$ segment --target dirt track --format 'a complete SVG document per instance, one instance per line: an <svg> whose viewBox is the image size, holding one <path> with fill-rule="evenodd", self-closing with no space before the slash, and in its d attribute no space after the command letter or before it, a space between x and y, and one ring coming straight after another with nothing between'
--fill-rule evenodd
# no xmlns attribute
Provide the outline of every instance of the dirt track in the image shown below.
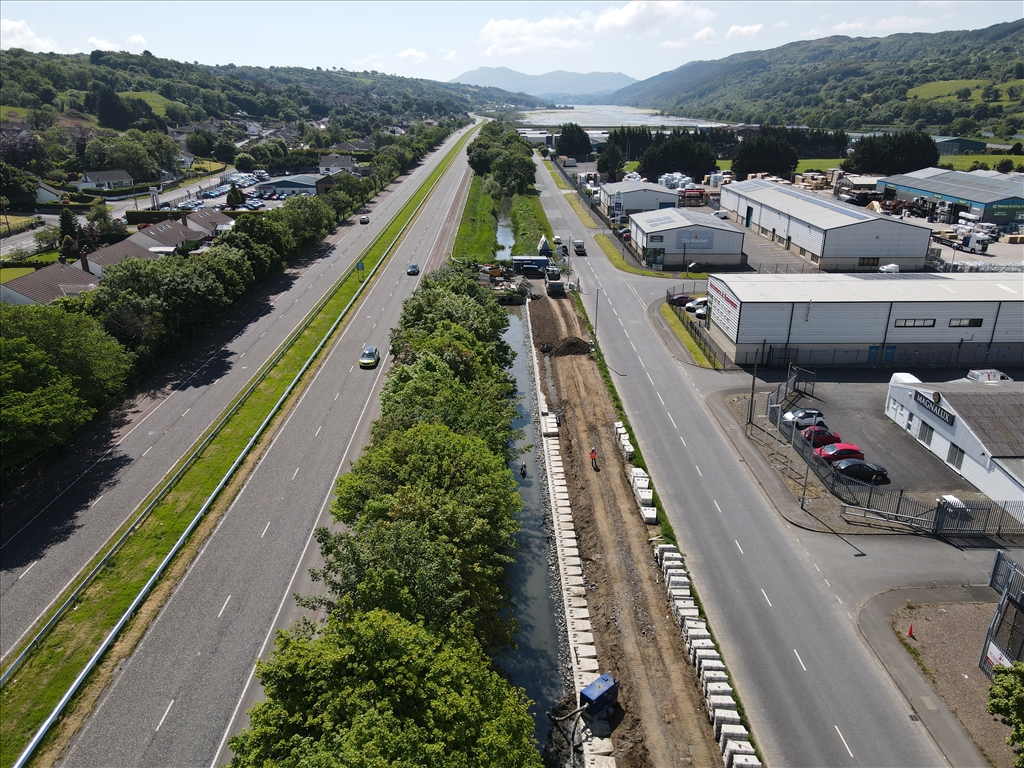
<svg viewBox="0 0 1024 768"><path fill-rule="evenodd" d="M560 442L586 583L594 640L602 672L608 672L619 681L623 717L611 733L619 768L665 768L684 765L720 766L720 753L702 703L698 679L687 658L681 635L670 615L666 594L653 560L650 539L659 529L645 525L639 516L612 426L617 417L596 365L589 355L589 336L569 298L543 298L529 303L535 347L550 351L542 363L541 382L549 404L561 414ZM589 453L596 446L599 469L591 468Z"/></svg>

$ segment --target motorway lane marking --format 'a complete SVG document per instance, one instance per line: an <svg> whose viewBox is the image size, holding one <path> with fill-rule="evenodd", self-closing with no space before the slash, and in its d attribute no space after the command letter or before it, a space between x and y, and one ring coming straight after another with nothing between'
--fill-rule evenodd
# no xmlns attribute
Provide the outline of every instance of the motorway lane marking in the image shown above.
<svg viewBox="0 0 1024 768"><path fill-rule="evenodd" d="M817 563L812 562L812 564L816 569L819 573L821 572L819 567L815 564Z"/></svg>
<svg viewBox="0 0 1024 768"><path fill-rule="evenodd" d="M33 568L35 564L39 562L38 559L34 561L33 561L18 578L17 580L19 580L25 575Z"/></svg>
<svg viewBox="0 0 1024 768"><path fill-rule="evenodd" d="M678 429L678 428L671 414L667 412L668 417L670 420L674 428Z"/></svg>
<svg viewBox="0 0 1024 768"><path fill-rule="evenodd" d="M188 408L182 415L183 418L191 409L192 408Z"/></svg>
<svg viewBox="0 0 1024 768"><path fill-rule="evenodd" d="M264 331L260 336L259 338L261 338L266 335L267 331Z"/></svg>
<svg viewBox="0 0 1024 768"><path fill-rule="evenodd" d="M634 352L638 352L638 351L635 346L632 342L630 342L632 347L633 347L634 351Z"/></svg>
<svg viewBox="0 0 1024 768"><path fill-rule="evenodd" d="M221 618L222 615L228 604L231 598L230 594L225 601L219 613L218 614L217 618Z"/></svg>
<svg viewBox="0 0 1024 768"><path fill-rule="evenodd" d="M686 442L685 444L685 439L681 436L680 438L685 448L686 446L687 448Z"/></svg>
<svg viewBox="0 0 1024 768"><path fill-rule="evenodd" d="M623 322L621 318L617 318L619 323L620 323L620 326L624 328L624 326Z"/></svg>
<svg viewBox="0 0 1024 768"><path fill-rule="evenodd" d="M722 511L717 501L715 500L713 500L714 505L715 503L716 508L721 515Z"/></svg>
<svg viewBox="0 0 1024 768"><path fill-rule="evenodd" d="M653 386L654 384L653 380L650 375L651 374L647 373L648 378Z"/></svg>
<svg viewBox="0 0 1024 768"><path fill-rule="evenodd" d="M701 477L703 476L701 470L700 472L699 466L695 465L695 467Z"/></svg>
<svg viewBox="0 0 1024 768"><path fill-rule="evenodd" d="M831 589L831 586L828 580L826 579L824 579L824 581L829 588Z"/></svg>
<svg viewBox="0 0 1024 768"><path fill-rule="evenodd" d="M773 606L764 589L762 587L761 591L767 602L770 607L774 607Z"/></svg>
<svg viewBox="0 0 1024 768"><path fill-rule="evenodd" d="M642 366L642 367L646 368L646 367L641 358L638 355L638 359ZM653 381L652 382L653 384Z"/></svg>
<svg viewBox="0 0 1024 768"><path fill-rule="evenodd" d="M336 402L340 394L340 390L336 395L334 399ZM354 368L354 366L353 365L351 369L350 367L350 373Z"/></svg>
<svg viewBox="0 0 1024 768"><path fill-rule="evenodd" d="M837 595L836 594L836 598L839 603L840 601L840 604L843 604L841 598Z"/></svg>
<svg viewBox="0 0 1024 768"><path fill-rule="evenodd" d="M848 745L840 730L836 724L835 728L841 739L847 751L851 758L854 756Z"/></svg>
<svg viewBox="0 0 1024 768"><path fill-rule="evenodd" d="M171 708L175 700L171 700L164 714L160 720L156 728L156 731L159 731Z"/></svg>
<svg viewBox="0 0 1024 768"><path fill-rule="evenodd" d="M739 540L734 540L735 543L741 554L745 554L741 546L738 541Z"/></svg>
<svg viewBox="0 0 1024 768"><path fill-rule="evenodd" d="M100 494L102 495L96 499L90 506L90 509L100 502L99 501L103 498L104 494Z"/></svg>
<svg viewBox="0 0 1024 768"><path fill-rule="evenodd" d="M299 471L299 467L298 466L293 474L292 480L294 480L297 475L298 471Z"/></svg>
<svg viewBox="0 0 1024 768"><path fill-rule="evenodd" d="M322 429L322 425L320 425L317 430L314 436L314 437L318 436L320 432Z"/></svg>
<svg viewBox="0 0 1024 768"><path fill-rule="evenodd" d="M799 654L796 649L793 649L798 661L805 672L808 670L802 661L802 660Z"/></svg>
<svg viewBox="0 0 1024 768"><path fill-rule="evenodd" d="M143 457L151 450L153 446L151 445L150 447L146 449L146 450L142 455Z"/></svg>
<svg viewBox="0 0 1024 768"><path fill-rule="evenodd" d="M269 528L270 524L270 521L268 521L267 525L266 525L264 530L261 535L261 539L264 538L266 533Z"/></svg>

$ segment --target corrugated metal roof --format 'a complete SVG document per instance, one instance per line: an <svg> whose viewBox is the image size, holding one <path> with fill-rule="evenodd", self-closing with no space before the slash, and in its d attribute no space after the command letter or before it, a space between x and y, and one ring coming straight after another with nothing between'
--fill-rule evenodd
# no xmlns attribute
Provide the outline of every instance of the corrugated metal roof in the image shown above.
<svg viewBox="0 0 1024 768"><path fill-rule="evenodd" d="M992 460L999 466L1016 480L1019 484L1024 485L1024 458L1000 458Z"/></svg>
<svg viewBox="0 0 1024 768"><path fill-rule="evenodd" d="M721 281L743 302L780 303L813 301L821 303L916 302L941 301L950 302L1005 301L1024 301L1024 285L1018 273L926 273L900 274L858 273L844 274L810 273L806 274L763 274L715 275L713 279Z"/></svg>
<svg viewBox="0 0 1024 768"><path fill-rule="evenodd" d="M901 220L877 214L871 211L786 186L760 179L753 179L731 184L723 188L723 194L733 192L823 230L827 230L873 220L884 221L895 226L905 225Z"/></svg>
<svg viewBox="0 0 1024 768"><path fill-rule="evenodd" d="M901 186L929 193L968 200L981 204L988 204L1007 199L1024 197L1020 179L1002 173L998 178L974 173L929 168L910 173L891 176L879 181L894 186Z"/></svg>
<svg viewBox="0 0 1024 768"><path fill-rule="evenodd" d="M605 184L601 187L603 191L612 196L619 192L624 193L640 191L647 191L663 193L674 198L678 196L678 190L673 190L655 183L635 181L636 180L626 180L620 182Z"/></svg>
<svg viewBox="0 0 1024 768"><path fill-rule="evenodd" d="M631 220L637 223L640 229L647 234L677 229L689 226L697 226L738 233L742 231L730 223L709 214L692 212L678 208L668 208L660 210L645 212L631 215Z"/></svg>

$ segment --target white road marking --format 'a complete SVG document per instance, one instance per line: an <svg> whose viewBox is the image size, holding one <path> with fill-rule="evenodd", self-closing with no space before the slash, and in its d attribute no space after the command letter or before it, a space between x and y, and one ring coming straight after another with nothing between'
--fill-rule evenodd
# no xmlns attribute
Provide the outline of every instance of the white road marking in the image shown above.
<svg viewBox="0 0 1024 768"><path fill-rule="evenodd" d="M642 367L646 368L646 367L642 359L638 355L638 359ZM653 384L653 381L652 382Z"/></svg>
<svg viewBox="0 0 1024 768"><path fill-rule="evenodd" d="M260 339L261 338L266 335L267 332L265 331L260 335Z"/></svg>
<svg viewBox="0 0 1024 768"><path fill-rule="evenodd" d="M654 384L653 380L651 377L649 373L647 373L648 378L650 381L653 386Z"/></svg>
<svg viewBox="0 0 1024 768"><path fill-rule="evenodd" d="M836 594L836 598L839 603L840 601L840 604L843 604L841 598L837 595Z"/></svg>
<svg viewBox="0 0 1024 768"><path fill-rule="evenodd" d="M741 546L738 541L739 540L734 540L735 543L741 554L745 554Z"/></svg>
<svg viewBox="0 0 1024 768"><path fill-rule="evenodd" d="M764 589L761 589L762 593L770 607L774 607L773 606Z"/></svg>
<svg viewBox="0 0 1024 768"><path fill-rule="evenodd" d="M32 562L18 578L18 580L19 580L31 570L38 561L38 560Z"/></svg>
<svg viewBox="0 0 1024 768"><path fill-rule="evenodd" d="M292 480L294 480L297 475L298 471L299 471L299 467L298 466L293 474Z"/></svg>
<svg viewBox="0 0 1024 768"><path fill-rule="evenodd" d="M143 458L153 447L152 444L150 447L146 449L146 450L142 455Z"/></svg>
<svg viewBox="0 0 1024 768"><path fill-rule="evenodd" d="M103 498L103 494L101 494L101 496L96 499L90 506L90 508L94 507Z"/></svg>
<svg viewBox="0 0 1024 768"><path fill-rule="evenodd" d="M848 745L840 730L836 724L835 728L841 739L847 751L851 758L854 756Z"/></svg>
<svg viewBox="0 0 1024 768"><path fill-rule="evenodd" d="M667 413L668 417L670 420L674 428L678 429L678 428L671 414L672 413Z"/></svg>
<svg viewBox="0 0 1024 768"><path fill-rule="evenodd" d="M632 342L630 342L632 347L634 350L634 352L638 352L638 351L635 346Z"/></svg>
<svg viewBox="0 0 1024 768"><path fill-rule="evenodd" d="M681 437L680 438L685 448L686 446L687 448L685 441L686 440Z"/></svg>
<svg viewBox="0 0 1024 768"><path fill-rule="evenodd" d="M188 408L182 415L183 418L191 409L192 408Z"/></svg>
<svg viewBox="0 0 1024 768"><path fill-rule="evenodd" d="M819 567L814 563L812 561L812 563L818 572L821 572Z"/></svg>
<svg viewBox="0 0 1024 768"><path fill-rule="evenodd" d="M334 399L336 402L339 396L340 396L340 392L338 392L335 397ZM350 371L352 370L351 368ZM353 367L354 369L354 366Z"/></svg>
<svg viewBox="0 0 1024 768"><path fill-rule="evenodd" d="M798 661L805 672L808 670L802 661L802 660L799 654L796 649L794 649L794 653L797 657Z"/></svg>
<svg viewBox="0 0 1024 768"><path fill-rule="evenodd" d="M322 424L317 430L314 436L314 437L318 436L320 432L322 429Z"/></svg>
<svg viewBox="0 0 1024 768"><path fill-rule="evenodd" d="M663 399L660 394L660 392L656 392L657 397L658 395L659 400L663 406L666 405Z"/></svg>
<svg viewBox="0 0 1024 768"><path fill-rule="evenodd" d="M163 716L160 720L156 728L156 731L159 731L173 704L175 700L171 700Z"/></svg>
<svg viewBox="0 0 1024 768"><path fill-rule="evenodd" d="M699 466L695 465L695 467L701 477L703 476L701 470L700 472Z"/></svg>
<svg viewBox="0 0 1024 768"><path fill-rule="evenodd" d="M261 535L261 540L265 535L270 526L270 522L269 520L262 534Z"/></svg>
<svg viewBox="0 0 1024 768"><path fill-rule="evenodd" d="M218 614L217 618L221 617L229 602L231 598L230 594L225 601L219 613Z"/></svg>
<svg viewBox="0 0 1024 768"><path fill-rule="evenodd" d="M828 580L827 579L823 579L827 586L831 589L831 586Z"/></svg>
<svg viewBox="0 0 1024 768"><path fill-rule="evenodd" d="M712 500L715 505L719 513L722 513L722 511L717 501L716 500Z"/></svg>

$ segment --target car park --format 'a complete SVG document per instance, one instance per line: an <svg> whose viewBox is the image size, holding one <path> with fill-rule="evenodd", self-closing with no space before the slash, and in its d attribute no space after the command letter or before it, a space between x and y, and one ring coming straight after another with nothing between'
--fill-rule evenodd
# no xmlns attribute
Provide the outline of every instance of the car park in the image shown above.
<svg viewBox="0 0 1024 768"><path fill-rule="evenodd" d="M686 294L674 294L668 297L667 302L671 305L684 307L694 299Z"/></svg>
<svg viewBox="0 0 1024 768"><path fill-rule="evenodd" d="M837 462L831 466L836 472L844 476L873 483L883 483L889 480L886 468L858 459L844 459Z"/></svg>
<svg viewBox="0 0 1024 768"><path fill-rule="evenodd" d="M410 263L407 267L407 275L414 276L419 274L420 270L418 264Z"/></svg>
<svg viewBox="0 0 1024 768"><path fill-rule="evenodd" d="M801 433L804 439L811 443L813 447L818 448L841 442L841 437L838 433L831 431L826 426L812 426L804 429Z"/></svg>
<svg viewBox="0 0 1024 768"><path fill-rule="evenodd" d="M783 423L787 426L791 426L795 424L796 428L805 428L811 426L825 426L825 420L821 410L806 408L801 408L796 410L785 413L782 418Z"/></svg>
<svg viewBox="0 0 1024 768"><path fill-rule="evenodd" d="M379 364L380 356L379 351L375 345L366 345L361 354L359 360L359 364L360 368L374 368Z"/></svg>
<svg viewBox="0 0 1024 768"><path fill-rule="evenodd" d="M846 459L864 459L864 455L857 445L838 442L815 449L814 454L827 463L831 463Z"/></svg>

